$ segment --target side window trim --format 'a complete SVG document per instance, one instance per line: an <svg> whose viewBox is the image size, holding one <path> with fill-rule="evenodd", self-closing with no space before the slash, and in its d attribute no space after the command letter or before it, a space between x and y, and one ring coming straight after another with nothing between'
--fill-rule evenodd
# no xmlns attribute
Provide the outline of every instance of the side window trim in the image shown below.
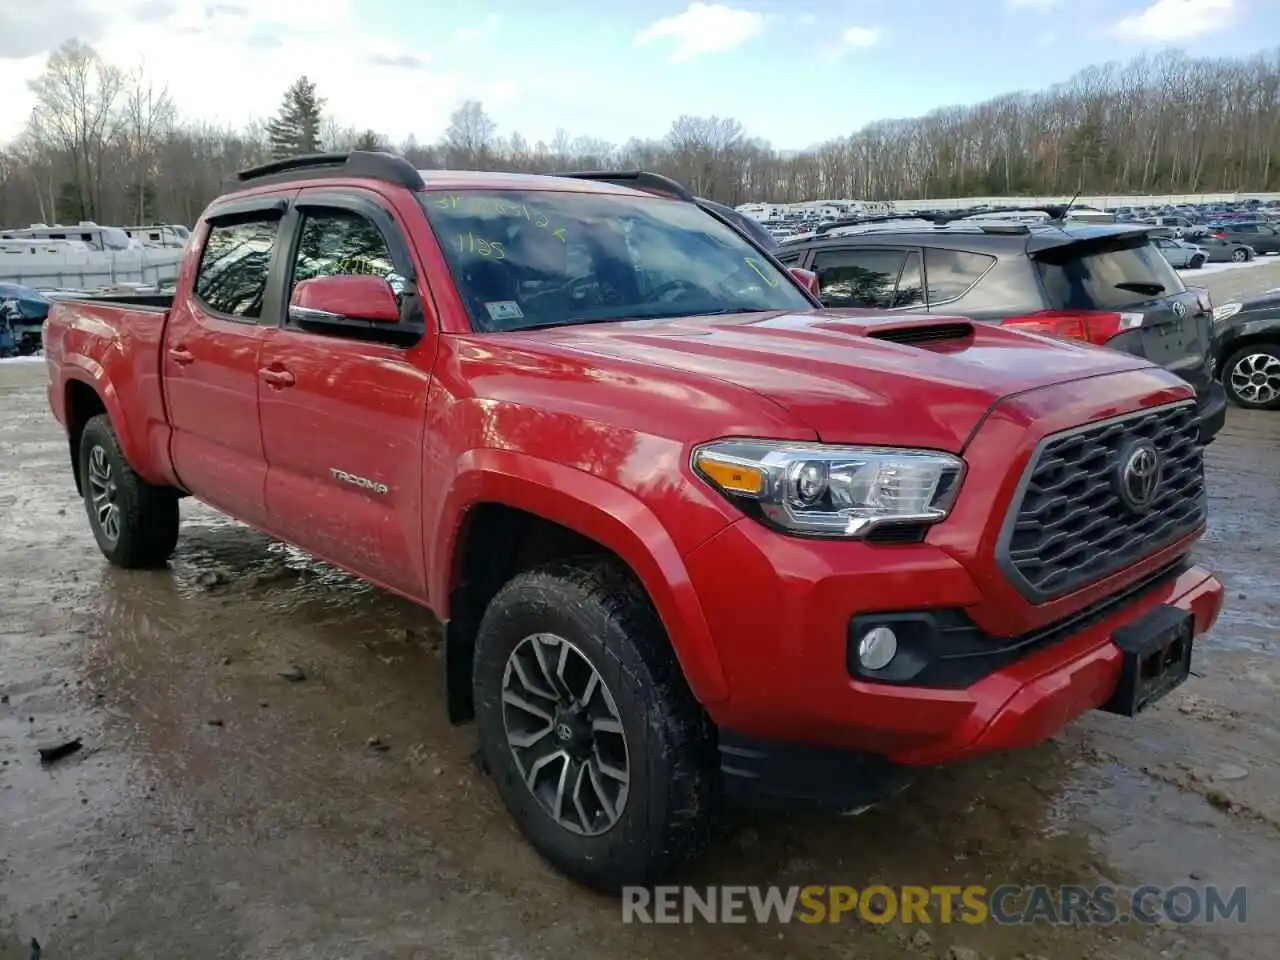
<svg viewBox="0 0 1280 960"><path fill-rule="evenodd" d="M393 262L401 276L408 282L417 282L417 269L404 234L394 216L385 207L371 199L351 192L323 191L304 191L295 203L295 207L304 214L309 210L321 209L340 210L363 216L371 222L387 244Z"/></svg>
<svg viewBox="0 0 1280 960"><path fill-rule="evenodd" d="M279 263L279 276L272 275L270 282L279 292L279 307L275 321L282 331L311 336L324 336L334 339L361 341L366 340L403 349L410 349L426 337L426 321L417 280L417 271L403 232L390 212L373 200L354 193L328 190L307 190L292 206L282 227L288 238L282 246L285 252ZM383 328L376 325L343 327L322 333L290 324L288 316L288 299L307 216L325 211L339 211L363 217L369 221L387 245L393 264L418 301L416 319Z"/></svg>
<svg viewBox="0 0 1280 960"><path fill-rule="evenodd" d="M283 241L286 235L289 201L286 197L256 197L245 201L227 203L217 207L205 217L206 229L192 287L192 297L206 314L223 321L256 327L274 325L276 316L281 310L279 286L276 281L278 272L285 261L285 255L291 244ZM209 242L217 229L243 223L256 221L276 223L276 231L264 286L262 305L257 317L247 317L223 312L207 302L199 293L199 283Z"/></svg>
<svg viewBox="0 0 1280 960"><path fill-rule="evenodd" d="M921 272L924 285L924 294L926 306L931 310L935 305L940 306L957 302L969 293L996 265L998 258L990 254L974 254L988 259L988 263L983 271L972 279L958 295L936 301L929 296L930 284L928 273L928 249L936 250L946 253L972 253L968 251L942 247L927 247L922 249L921 264Z"/></svg>
<svg viewBox="0 0 1280 960"><path fill-rule="evenodd" d="M927 286L924 263L924 248L913 246L903 248L904 255L894 287L894 306L889 309L903 311L915 309L927 311ZM907 267L911 263L912 256L916 258L921 286L918 303L897 305L897 301L901 292L901 286Z"/></svg>

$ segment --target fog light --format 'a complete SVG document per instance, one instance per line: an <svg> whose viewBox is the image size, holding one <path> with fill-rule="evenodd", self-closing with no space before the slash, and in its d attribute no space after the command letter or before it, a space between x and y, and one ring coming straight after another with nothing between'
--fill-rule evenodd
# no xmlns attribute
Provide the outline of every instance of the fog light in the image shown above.
<svg viewBox="0 0 1280 960"><path fill-rule="evenodd" d="M858 644L858 657L860 665L866 670L877 671L887 666L897 654L898 642L895 632L888 627L878 626L869 630L863 635Z"/></svg>

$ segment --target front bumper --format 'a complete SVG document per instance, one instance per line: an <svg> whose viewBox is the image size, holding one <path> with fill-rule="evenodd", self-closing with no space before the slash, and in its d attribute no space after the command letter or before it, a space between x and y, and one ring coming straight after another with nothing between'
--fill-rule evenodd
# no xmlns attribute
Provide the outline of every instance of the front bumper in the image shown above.
<svg viewBox="0 0 1280 960"><path fill-rule="evenodd" d="M1225 425L1227 414L1227 398L1224 386L1216 379L1210 381L1203 392L1198 397L1198 413L1200 420L1200 438L1202 444L1209 445Z"/></svg>
<svg viewBox="0 0 1280 960"><path fill-rule="evenodd" d="M866 805L901 782L902 768L941 764L1037 743L1054 735L1073 719L1108 702L1120 677L1122 653L1112 640L1114 632L1164 603L1192 612L1196 635L1209 631L1221 609L1224 588L1205 568L1175 563L1179 556L1173 551L1133 583L1059 622L1047 624L1024 637L1003 638L982 670L963 674L963 685L876 682L853 677L847 663L850 619L869 612L980 608L984 597L967 573L952 556L927 544L895 545L797 541L775 535L749 519L732 525L688 557L688 569L724 667L730 696L707 707L721 732L722 770L729 794L805 800L844 809Z"/></svg>

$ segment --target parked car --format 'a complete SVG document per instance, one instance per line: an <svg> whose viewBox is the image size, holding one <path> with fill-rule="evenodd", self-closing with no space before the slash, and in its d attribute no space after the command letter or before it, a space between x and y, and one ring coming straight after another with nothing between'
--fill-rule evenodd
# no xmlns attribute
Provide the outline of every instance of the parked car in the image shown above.
<svg viewBox="0 0 1280 960"><path fill-rule="evenodd" d="M605 889L657 882L707 843L720 798L856 811L903 787L920 768L1041 741L1093 707L1132 717L1186 679L1195 641L1220 613L1224 587L1190 556L1206 525L1207 499L1194 390L1143 358L958 317L822 311L806 271L791 272L663 177L632 175L630 187L582 178L419 170L389 154L357 153L285 159L247 172L202 215L173 297L59 300L48 317L46 350L51 408L67 432L71 469L99 550L121 568L165 565L179 539L179 498L191 495L432 610L444 621L446 702L452 721L476 720L484 763L521 831L548 860L580 881Z"/></svg>
<svg viewBox="0 0 1280 960"><path fill-rule="evenodd" d="M1251 246L1232 239L1225 239L1211 234L1207 234L1196 238L1195 244L1205 251L1210 262L1228 262L1243 263L1253 261L1258 254Z"/></svg>
<svg viewBox="0 0 1280 960"><path fill-rule="evenodd" d="M1205 248L1184 240L1160 237L1155 237L1152 241L1158 250L1171 266L1180 269L1200 269L1209 259L1209 253Z"/></svg>
<svg viewBox="0 0 1280 960"><path fill-rule="evenodd" d="M36 354L40 349L43 323L49 311L51 301L34 289L11 283L0 283L0 356Z"/></svg>
<svg viewBox="0 0 1280 960"><path fill-rule="evenodd" d="M1189 290L1152 243L1147 225L1070 224L1057 220L1026 223L965 219L934 223L907 215L870 219L783 242L778 254L782 262L818 273L822 302L828 306L955 314L1105 346L1156 361L1193 384L1199 397L1203 442L1210 443L1226 421L1226 401L1223 389L1207 372L1212 306L1205 291Z"/></svg>
<svg viewBox="0 0 1280 960"><path fill-rule="evenodd" d="M1280 410L1280 291L1273 291L1267 295L1221 304L1215 309L1213 358L1214 368L1224 385L1228 396L1236 405L1245 408Z"/></svg>
<svg viewBox="0 0 1280 960"><path fill-rule="evenodd" d="M1280 229L1270 223L1260 220L1248 220L1222 223L1210 226L1209 235L1225 242L1250 246L1258 255L1280 253Z"/></svg>

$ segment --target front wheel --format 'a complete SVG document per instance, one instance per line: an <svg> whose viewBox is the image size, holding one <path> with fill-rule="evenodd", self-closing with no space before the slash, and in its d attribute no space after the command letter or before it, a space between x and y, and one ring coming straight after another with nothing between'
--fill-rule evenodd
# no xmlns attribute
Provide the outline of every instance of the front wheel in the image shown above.
<svg viewBox="0 0 1280 960"><path fill-rule="evenodd" d="M1204 265L1205 261L1205 257L1198 255L1192 258L1190 262L1189 267L1196 270L1201 269Z"/></svg>
<svg viewBox="0 0 1280 960"><path fill-rule="evenodd" d="M1235 352L1227 361L1223 368L1222 377L1223 384L1230 399L1238 406L1249 409L1275 410L1280 409L1280 344L1270 343L1259 343L1246 346Z"/></svg>
<svg viewBox="0 0 1280 960"><path fill-rule="evenodd" d="M1249 261L1249 254L1247 250L1243 249L1236 249L1232 254L1231 258L1233 262L1242 263Z"/></svg>
<svg viewBox="0 0 1280 960"><path fill-rule="evenodd" d="M714 743L708 720L688 690L658 616L637 580L615 560L588 558L575 562L556 563L519 574L501 589L488 607L477 636L473 685L481 750L504 803L529 841L546 860L580 883L612 893L624 886L655 884L702 850L709 838L715 789Z"/></svg>
<svg viewBox="0 0 1280 960"><path fill-rule="evenodd" d="M177 493L169 488L154 486L137 475L124 457L116 434L108 416L102 413L88 420L81 436L79 453L82 493L92 532L103 554L112 564L125 568L163 567L175 548L179 529L179 507Z"/></svg>

